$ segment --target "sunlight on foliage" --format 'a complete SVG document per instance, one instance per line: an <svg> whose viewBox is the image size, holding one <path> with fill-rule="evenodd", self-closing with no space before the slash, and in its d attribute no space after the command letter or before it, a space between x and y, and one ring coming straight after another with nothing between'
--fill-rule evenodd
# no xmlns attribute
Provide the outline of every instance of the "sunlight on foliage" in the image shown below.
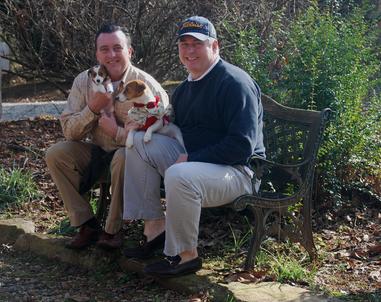
<svg viewBox="0 0 381 302"><path fill-rule="evenodd" d="M324 141L319 153L319 192L340 204L342 191L356 190L363 191L381 200L381 188L377 188L375 179L381 176L381 96L374 91L381 81L377 75L380 71L379 59L377 57L376 31L372 30L375 25L366 23L362 11L354 9L352 13L344 17L339 14L320 10L315 6L311 6L305 13L287 25L275 25L268 41L261 43L259 36L254 29L249 28L236 34L237 46L234 59L236 64L245 69L259 84L263 92L275 98L279 102L289 106L306 109L319 110L328 107L334 110ZM275 21L279 16L278 12L274 17Z"/></svg>
<svg viewBox="0 0 381 302"><path fill-rule="evenodd" d="M30 172L20 168L16 168L11 170L7 170L3 168L0 168L0 209L4 209L9 205L22 203L27 202L40 197L40 194L34 181L31 173Z"/></svg>
<svg viewBox="0 0 381 302"><path fill-rule="evenodd" d="M48 232L49 234L62 235L66 236L75 234L76 230L76 228L71 226L70 223L69 218L66 218L61 221L60 221L58 225L54 227Z"/></svg>
<svg viewBox="0 0 381 302"><path fill-rule="evenodd" d="M271 242L267 242L267 248L262 248L257 257L257 263L258 267L263 267L267 268L268 274L273 275L277 282L295 282L312 284L313 278L316 274L316 270L313 266L312 268L308 258L309 257L305 257L305 253L301 252L299 246L290 242L282 244Z"/></svg>

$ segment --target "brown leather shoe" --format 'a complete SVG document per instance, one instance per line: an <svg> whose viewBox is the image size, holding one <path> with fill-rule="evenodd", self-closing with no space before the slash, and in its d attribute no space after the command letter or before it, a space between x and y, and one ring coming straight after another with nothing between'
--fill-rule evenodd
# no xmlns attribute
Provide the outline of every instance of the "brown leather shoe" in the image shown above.
<svg viewBox="0 0 381 302"><path fill-rule="evenodd" d="M80 228L78 233L74 236L72 240L68 242L65 246L68 248L73 249L82 249L96 242L99 236L99 231L90 227L86 225L82 225Z"/></svg>
<svg viewBox="0 0 381 302"><path fill-rule="evenodd" d="M120 248L122 246L123 242L123 236L122 232L119 232L115 234L111 234L104 232L103 231L99 239L96 244L98 247L109 250L116 249Z"/></svg>

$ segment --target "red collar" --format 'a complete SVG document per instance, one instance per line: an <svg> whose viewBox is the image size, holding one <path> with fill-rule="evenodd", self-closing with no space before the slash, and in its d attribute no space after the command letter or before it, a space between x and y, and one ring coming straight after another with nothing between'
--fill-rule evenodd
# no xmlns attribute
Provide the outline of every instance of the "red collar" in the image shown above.
<svg viewBox="0 0 381 302"><path fill-rule="evenodd" d="M138 108L147 107L145 108L150 109L158 107L158 104L160 100L159 96L155 96L155 101L151 101L146 104L136 103L134 101L133 106Z"/></svg>

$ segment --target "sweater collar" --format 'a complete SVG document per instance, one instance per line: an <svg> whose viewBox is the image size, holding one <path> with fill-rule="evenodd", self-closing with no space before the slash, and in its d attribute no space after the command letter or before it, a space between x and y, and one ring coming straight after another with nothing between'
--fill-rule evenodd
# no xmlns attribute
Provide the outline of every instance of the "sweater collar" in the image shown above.
<svg viewBox="0 0 381 302"><path fill-rule="evenodd" d="M194 82L202 80L217 64L220 60L220 57L219 54L213 63L205 73L198 78L197 79L193 79L191 75L192 74L189 74L187 80L190 82Z"/></svg>

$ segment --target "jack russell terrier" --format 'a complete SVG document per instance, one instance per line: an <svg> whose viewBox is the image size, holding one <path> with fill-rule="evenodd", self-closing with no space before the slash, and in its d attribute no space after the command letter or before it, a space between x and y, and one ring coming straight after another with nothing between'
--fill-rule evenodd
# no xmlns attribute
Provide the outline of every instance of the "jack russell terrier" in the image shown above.
<svg viewBox="0 0 381 302"><path fill-rule="evenodd" d="M174 138L185 148L181 132L177 126L169 121L170 109L170 105L166 108L164 108L164 104L160 100L158 96L154 96L150 88L141 80L133 80L128 82L121 92L116 97L116 102L129 102L133 104L131 109L128 110L128 117L132 120L144 126L137 130L145 130L144 142L150 142L153 132L157 132L164 135ZM133 145L133 141L135 133L135 130L130 130L126 140L126 147L131 148Z"/></svg>
<svg viewBox="0 0 381 302"><path fill-rule="evenodd" d="M112 94L114 91L112 83L107 71L106 67L103 65L96 65L94 66L88 70L88 75L91 80L92 85L92 89L94 93L96 92L107 93L105 92ZM106 113L109 115L114 112L114 108L111 104L108 108L102 110L101 113Z"/></svg>

